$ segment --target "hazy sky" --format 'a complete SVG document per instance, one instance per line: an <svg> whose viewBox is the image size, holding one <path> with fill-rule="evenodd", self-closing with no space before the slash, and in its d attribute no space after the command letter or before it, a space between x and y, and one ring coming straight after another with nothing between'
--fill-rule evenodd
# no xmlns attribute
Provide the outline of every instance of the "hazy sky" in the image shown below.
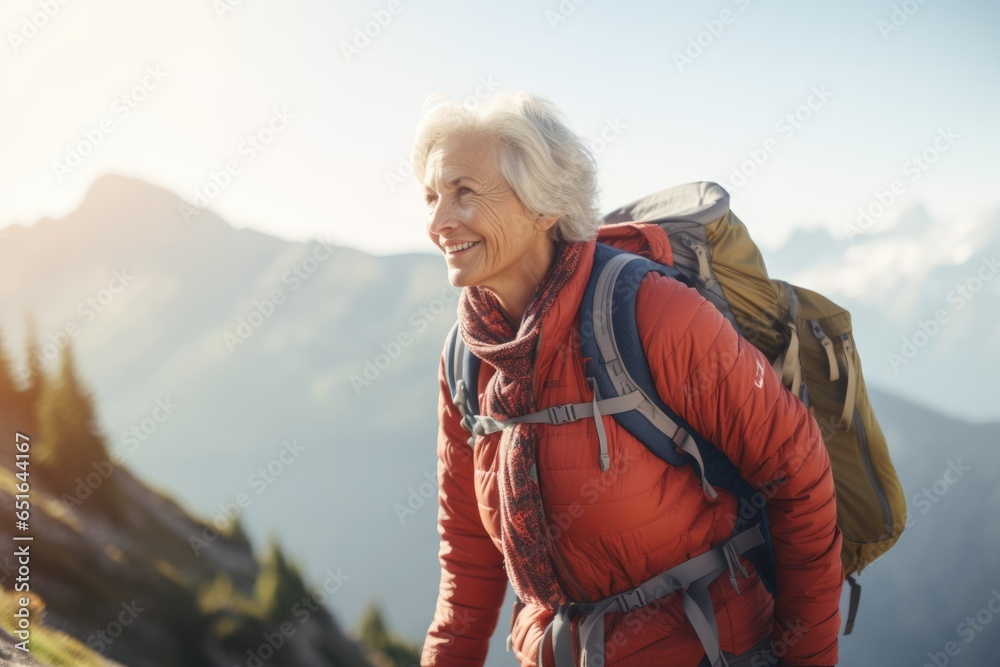
<svg viewBox="0 0 1000 667"><path fill-rule="evenodd" d="M164 3L94 0L5 0L0 11L0 225L63 215L75 208L95 178L109 171L138 176L194 201L207 187L211 205L232 223L295 239L322 236L373 252L430 251L418 183L404 168L423 101L434 92L467 99L499 85L528 89L552 97L598 154L605 210L675 183L713 179L731 188L735 208L764 245L778 243L792 228L825 226L839 234L896 179L898 195L878 222L890 222L911 203L924 202L941 223L979 215L1000 205L997 176L1000 51L996 37L1000 8L993 2L925 0L812 3L770 0L687 2L381 0L349 3L314 0L174 0ZM748 179L734 169L754 155L762 163ZM911 159L924 153L935 162L922 166Z"/></svg>

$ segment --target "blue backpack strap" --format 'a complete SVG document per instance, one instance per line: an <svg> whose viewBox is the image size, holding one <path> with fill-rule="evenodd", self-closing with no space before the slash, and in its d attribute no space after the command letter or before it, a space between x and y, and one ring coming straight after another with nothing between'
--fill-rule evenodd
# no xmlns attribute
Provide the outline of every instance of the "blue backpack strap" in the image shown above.
<svg viewBox="0 0 1000 667"><path fill-rule="evenodd" d="M734 535L758 524L766 542L746 552L745 557L753 563L768 589L774 593L775 565L763 494L743 479L737 467L717 448L702 437L660 399L636 326L636 299L640 282L651 270L690 285L684 275L676 269L597 243L592 273L581 304L579 319L582 352L588 376L594 378L602 397L622 396L638 389L646 400L634 410L615 414L614 419L659 458L674 466L690 465L708 492L713 487L723 488L735 496L738 506Z"/></svg>
<svg viewBox="0 0 1000 667"><path fill-rule="evenodd" d="M448 334L445 349L445 373L452 400L461 415L463 428L472 433L476 418L479 414L478 387L478 379L480 367L480 359L473 355L463 342L457 321ZM475 436L470 436L470 446Z"/></svg>

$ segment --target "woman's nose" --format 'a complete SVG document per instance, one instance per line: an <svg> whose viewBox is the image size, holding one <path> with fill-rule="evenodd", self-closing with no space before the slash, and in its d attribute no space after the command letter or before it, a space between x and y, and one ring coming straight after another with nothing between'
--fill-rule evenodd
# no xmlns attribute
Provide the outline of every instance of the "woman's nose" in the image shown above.
<svg viewBox="0 0 1000 667"><path fill-rule="evenodd" d="M440 234L446 231L453 229L457 226L457 218L449 212L449 207L443 202L438 201L428 216L428 231L433 234Z"/></svg>

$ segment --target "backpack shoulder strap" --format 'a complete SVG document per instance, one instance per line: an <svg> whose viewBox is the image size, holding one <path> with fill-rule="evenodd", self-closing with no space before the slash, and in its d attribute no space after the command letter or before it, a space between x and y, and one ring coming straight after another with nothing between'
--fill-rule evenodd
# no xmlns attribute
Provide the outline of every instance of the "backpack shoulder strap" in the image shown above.
<svg viewBox="0 0 1000 667"><path fill-rule="evenodd" d="M594 378L602 397L616 397L639 391L644 399L635 409L614 414L614 419L655 455L669 464L679 466L689 463L709 496L715 497L714 487L723 488L735 496L740 508L734 530L734 535L758 523L766 542L748 551L745 556L753 562L766 586L774 592L775 567L765 506L766 497L747 482L726 455L699 434L660 399L636 325L636 299L641 281L651 271L691 285L685 275L677 270L599 243L595 252L594 269L581 304L580 315L581 350L585 361L587 375Z"/></svg>
<svg viewBox="0 0 1000 667"><path fill-rule="evenodd" d="M685 465L691 460L679 443L687 443L689 435L658 400L654 383L635 326L635 299L640 281L651 270L683 280L683 276L677 270L603 244L597 244L591 277L582 300L579 316L582 352L588 377L594 377L601 397L623 396L639 391L644 400L635 410L615 415L615 419L631 434L646 445L657 457L672 465ZM701 465L696 472L702 478Z"/></svg>
<svg viewBox="0 0 1000 667"><path fill-rule="evenodd" d="M476 418L479 414L478 381L480 361L466 346L459 330L459 322L455 322L448 335L444 352L445 373L452 400L462 418L462 426L471 433ZM473 437L469 436L471 445Z"/></svg>

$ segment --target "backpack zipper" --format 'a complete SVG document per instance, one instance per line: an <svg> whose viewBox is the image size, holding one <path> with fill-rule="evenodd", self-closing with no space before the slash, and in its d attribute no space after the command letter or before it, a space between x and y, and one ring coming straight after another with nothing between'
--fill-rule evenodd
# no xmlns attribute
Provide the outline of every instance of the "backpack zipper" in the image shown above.
<svg viewBox="0 0 1000 667"><path fill-rule="evenodd" d="M857 383L858 371L854 364L854 349L853 342L849 333L845 333L840 336L845 358L847 377L847 389L844 410L841 421L845 428L849 427L852 422L855 426L860 456L865 469L871 486L879 502L883 517L883 527L886 535L891 534L892 520L891 508L884 490L878 477L871 456L869 438L856 403Z"/></svg>
<svg viewBox="0 0 1000 667"><path fill-rule="evenodd" d="M861 458L869 478L870 483L880 503L884 522L885 537L890 537L893 525L891 508L884 490L877 476L871 456L867 432L857 407L855 407L853 417Z"/></svg>
<svg viewBox="0 0 1000 667"><path fill-rule="evenodd" d="M694 252L698 262L699 268L699 275L706 285L711 281L711 273L707 245L682 232L679 236L683 244L689 248Z"/></svg>

